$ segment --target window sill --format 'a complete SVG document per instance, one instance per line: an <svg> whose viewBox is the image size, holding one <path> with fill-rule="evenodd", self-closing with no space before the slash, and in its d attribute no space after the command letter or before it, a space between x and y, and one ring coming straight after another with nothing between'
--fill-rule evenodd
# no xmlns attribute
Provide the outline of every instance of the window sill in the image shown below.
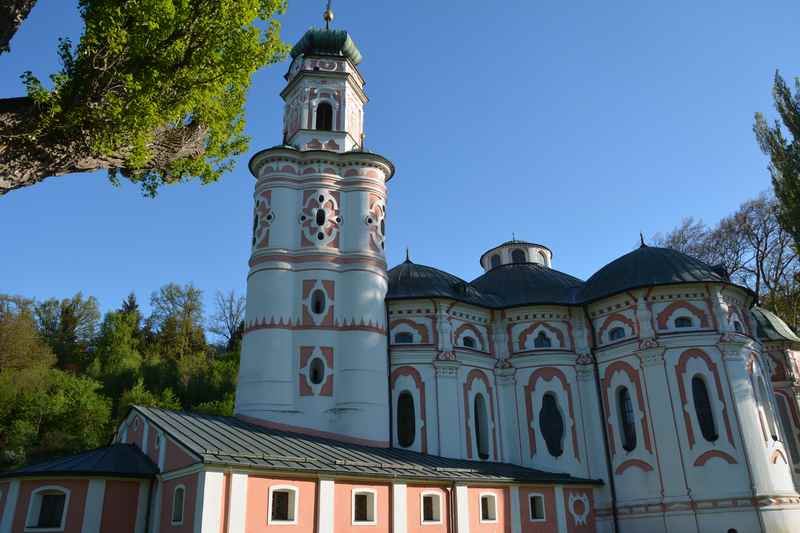
<svg viewBox="0 0 800 533"><path fill-rule="evenodd" d="M278 526L289 525L297 525L299 521L295 520L273 520L271 519L267 521L268 525L274 525Z"/></svg>

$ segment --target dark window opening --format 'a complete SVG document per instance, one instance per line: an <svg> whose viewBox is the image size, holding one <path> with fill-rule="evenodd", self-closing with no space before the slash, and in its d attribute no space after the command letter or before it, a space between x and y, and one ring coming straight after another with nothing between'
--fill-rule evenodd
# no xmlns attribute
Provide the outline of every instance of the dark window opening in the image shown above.
<svg viewBox="0 0 800 533"><path fill-rule="evenodd" d="M501 259L499 255L499 254L493 254L490 259L490 262L491 268L495 268L501 265Z"/></svg>
<svg viewBox="0 0 800 533"><path fill-rule="evenodd" d="M415 440L415 411L414 400L412 396L408 391L404 391L398 396L397 415L397 423L398 441L401 447L408 447L412 446Z"/></svg>
<svg viewBox="0 0 800 533"><path fill-rule="evenodd" d="M316 130L329 131L333 129L333 112L331 104L323 101L322 103L318 104L316 112Z"/></svg>
<svg viewBox="0 0 800 533"><path fill-rule="evenodd" d="M539 415L539 425L549 453L554 457L560 457L563 453L564 422L558 404L557 400L553 394L548 393L543 396L542 401L542 406Z"/></svg>
<svg viewBox="0 0 800 533"><path fill-rule="evenodd" d="M610 341L619 340L625 337L626 335L624 328L620 327L616 327L612 329L611 329L609 333L609 337Z"/></svg>
<svg viewBox="0 0 800 533"><path fill-rule="evenodd" d="M441 520L440 497L437 495L423 495L423 522L440 522Z"/></svg>
<svg viewBox="0 0 800 533"><path fill-rule="evenodd" d="M524 251L520 249L515 249L514 251L513 249L511 256L513 264L514 263L525 263L526 261L526 256Z"/></svg>
<svg viewBox="0 0 800 533"><path fill-rule="evenodd" d="M325 225L326 217L326 213L325 209L321 208L318 208L315 215L315 221L317 226L321 227Z"/></svg>
<svg viewBox="0 0 800 533"><path fill-rule="evenodd" d="M693 324L691 318L687 317L680 317L676 318L674 323L676 328L691 328Z"/></svg>
<svg viewBox="0 0 800 533"><path fill-rule="evenodd" d="M743 327L740 321L734 321L733 326L735 331L739 333L742 333L743 331Z"/></svg>
<svg viewBox="0 0 800 533"><path fill-rule="evenodd" d="M325 365L322 359L316 356L311 362L310 367L309 378L312 384L316 385L321 384L324 378L325 372Z"/></svg>
<svg viewBox="0 0 800 533"><path fill-rule="evenodd" d="M173 497L172 523L183 523L184 501L184 497L185 489L182 487L177 487L174 492Z"/></svg>
<svg viewBox="0 0 800 533"><path fill-rule="evenodd" d="M484 461L489 458L489 449L488 420L486 404L485 400L482 394L476 394L473 407L473 420L478 457Z"/></svg>
<svg viewBox="0 0 800 533"><path fill-rule="evenodd" d="M252 245L254 246L256 242L256 238L257 230L259 222L259 216L260 215L256 214L254 216L252 234Z"/></svg>
<svg viewBox="0 0 800 533"><path fill-rule="evenodd" d="M529 506L530 520L545 520L544 497L541 495L529 495Z"/></svg>
<svg viewBox="0 0 800 533"><path fill-rule="evenodd" d="M543 332L539 332L539 334L535 337L534 342L534 348L546 348L551 347L551 341L549 337Z"/></svg>
<svg viewBox="0 0 800 533"><path fill-rule="evenodd" d="M271 519L277 521L287 521L292 520L290 513L290 495L289 491L283 490L275 490L272 494L272 498Z"/></svg>
<svg viewBox="0 0 800 533"><path fill-rule="evenodd" d="M325 293L320 289L316 289L312 295L312 303L311 307L314 314L322 314L325 309L326 301Z"/></svg>
<svg viewBox="0 0 800 533"><path fill-rule="evenodd" d="M476 342L474 338L469 336L465 336L462 340L463 345L464 347L473 348L473 350L476 346Z"/></svg>
<svg viewBox="0 0 800 533"><path fill-rule="evenodd" d="M699 376L695 376L692 380L692 387L695 411L699 426L704 439L710 442L715 442L718 438L715 422L706 384L703 378Z"/></svg>
<svg viewBox="0 0 800 533"><path fill-rule="evenodd" d="M620 387L617 394L618 412L621 436L623 450L624 449L629 452L635 449L637 444L637 439L635 425L635 418L633 406L628 389L625 387Z"/></svg>
<svg viewBox="0 0 800 533"><path fill-rule="evenodd" d="M38 519L35 526L37 528L60 528L62 523L63 514L65 509L66 495L62 493L46 493L41 496L41 504Z"/></svg>
<svg viewBox="0 0 800 533"><path fill-rule="evenodd" d="M357 493L354 497L354 522L374 522L373 495L368 493Z"/></svg>
<svg viewBox="0 0 800 533"><path fill-rule="evenodd" d="M492 495L485 495L481 497L481 520L486 521L492 521L497 520L496 505L495 497Z"/></svg>
<svg viewBox="0 0 800 533"><path fill-rule="evenodd" d="M396 344L409 344L413 343L413 335L409 332L399 332L395 334L394 340Z"/></svg>

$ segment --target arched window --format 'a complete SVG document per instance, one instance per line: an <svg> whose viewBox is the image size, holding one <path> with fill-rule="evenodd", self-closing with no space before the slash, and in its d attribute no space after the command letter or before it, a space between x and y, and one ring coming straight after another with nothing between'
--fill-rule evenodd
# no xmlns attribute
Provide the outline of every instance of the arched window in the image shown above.
<svg viewBox="0 0 800 533"><path fill-rule="evenodd" d="M178 485L174 490L173 494L171 520L172 525L180 525L183 524L185 496L185 487L182 485Z"/></svg>
<svg viewBox="0 0 800 533"><path fill-rule="evenodd" d="M259 217L258 213L254 213L254 217L252 235L252 246L255 246L256 242L257 229L258 227L259 221Z"/></svg>
<svg viewBox="0 0 800 533"><path fill-rule="evenodd" d="M691 328L693 325L692 319L688 317L677 317L674 322L676 328Z"/></svg>
<svg viewBox="0 0 800 533"><path fill-rule="evenodd" d="M511 256L513 264L514 263L525 263L526 261L526 256L525 252L521 249L514 249L512 252Z"/></svg>
<svg viewBox="0 0 800 533"><path fill-rule="evenodd" d="M63 530L65 526L69 495L69 491L61 487L51 486L46 486L38 489L33 492L30 497L25 530L45 529L54 530Z"/></svg>
<svg viewBox="0 0 800 533"><path fill-rule="evenodd" d="M546 348L551 347L552 344L550 339L544 332L540 331L534 340L534 348Z"/></svg>
<svg viewBox="0 0 800 533"><path fill-rule="evenodd" d="M311 309L313 313L318 315L323 313L325 309L326 303L326 298L325 293L322 289L317 289L312 293L311 303L312 301Z"/></svg>
<svg viewBox="0 0 800 533"><path fill-rule="evenodd" d="M495 268L501 265L501 259L499 254L493 254L490 259L490 262L491 268Z"/></svg>
<svg viewBox="0 0 800 533"><path fill-rule="evenodd" d="M333 110L331 104L327 102L322 102L318 104L316 112L316 130L329 131L333 129Z"/></svg>
<svg viewBox="0 0 800 533"><path fill-rule="evenodd" d="M770 399L762 376L758 376L758 383L760 398L764 412L770 431L772 439L776 441L779 440L779 434L775 419L775 417Z"/></svg>
<svg viewBox="0 0 800 533"><path fill-rule="evenodd" d="M317 385L322 383L324 379L325 373L325 364L321 357L316 357L311 360L309 368L309 379L311 383Z"/></svg>
<svg viewBox="0 0 800 533"><path fill-rule="evenodd" d="M463 336L462 343L464 347L466 347L474 349L476 346L476 341L474 337L469 336L465 336L464 338Z"/></svg>
<svg viewBox="0 0 800 533"><path fill-rule="evenodd" d="M620 433L623 449L630 452L636 448L637 440L635 425L635 416L633 406L628 389L625 387L620 387L617 392L618 414Z"/></svg>
<svg viewBox="0 0 800 533"><path fill-rule="evenodd" d="M554 457L560 457L563 453L564 422L558 404L556 397L551 393L546 393L542 399L542 406L539 415L539 425L549 453Z"/></svg>
<svg viewBox="0 0 800 533"><path fill-rule="evenodd" d="M548 261L547 257L545 253L541 251L538 252L538 253L541 259L541 264L545 266L548 266Z"/></svg>
<svg viewBox="0 0 800 533"><path fill-rule="evenodd" d="M781 425L787 440L786 444L787 444L792 462L795 464L800 462L800 453L798 453L798 449L796 441L796 433L793 427L789 414L789 410L786 404L786 399L780 395L776 395L776 400L779 417Z"/></svg>
<svg viewBox="0 0 800 533"><path fill-rule="evenodd" d="M413 343L413 337L412 333L408 332L399 332L394 335L395 344L409 344Z"/></svg>
<svg viewBox="0 0 800 533"><path fill-rule="evenodd" d="M609 339L612 341L623 339L626 335L625 329L621 327L613 327L609 332Z"/></svg>
<svg viewBox="0 0 800 533"><path fill-rule="evenodd" d="M413 396L408 391L404 391L399 394L397 402L397 432L399 445L403 447L408 447L412 446L415 440L415 409Z"/></svg>
<svg viewBox="0 0 800 533"><path fill-rule="evenodd" d="M473 414L473 420L478 457L484 461L489 458L489 434L487 408L485 400L482 394L476 394L474 399Z"/></svg>
<svg viewBox="0 0 800 533"><path fill-rule="evenodd" d="M692 378L692 389L696 416L703 436L708 442L715 442L718 438L717 430L705 380L701 376L697 375Z"/></svg>

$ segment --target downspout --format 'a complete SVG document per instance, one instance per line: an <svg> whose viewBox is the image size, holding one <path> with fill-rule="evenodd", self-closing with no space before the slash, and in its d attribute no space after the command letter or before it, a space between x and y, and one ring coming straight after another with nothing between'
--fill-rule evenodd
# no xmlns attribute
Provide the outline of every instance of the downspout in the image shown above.
<svg viewBox="0 0 800 533"><path fill-rule="evenodd" d="M612 459L609 448L609 438L607 424L607 419L608 415L605 411L599 374L599 365L593 349L592 356L595 378L595 383L599 407L601 414L601 425L604 438L604 450L606 458L609 480L609 486L611 493L612 514L613 526L615 532L619 531L616 490L613 470L612 465ZM593 348L595 343L595 331L593 323L590 319L586 307L582 305L582 309L590 332L591 342L591 348Z"/></svg>

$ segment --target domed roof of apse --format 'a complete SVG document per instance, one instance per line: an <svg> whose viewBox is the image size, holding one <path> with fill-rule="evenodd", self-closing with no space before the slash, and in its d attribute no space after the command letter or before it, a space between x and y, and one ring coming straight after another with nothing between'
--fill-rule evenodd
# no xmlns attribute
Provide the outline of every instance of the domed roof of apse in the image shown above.
<svg viewBox="0 0 800 533"><path fill-rule="evenodd" d="M465 281L458 277L432 267L416 264L408 259L388 271L388 288L386 299L391 300L421 298L449 298L468 303L479 305L486 305L480 293L473 287Z"/></svg>
<svg viewBox="0 0 800 533"><path fill-rule="evenodd" d="M579 299L584 302L596 300L623 291L641 287L671 284L704 282L731 283L727 276L721 268L711 266L699 260L677 251L670 249L643 245L637 249L609 263L588 279L579 295Z"/></svg>
<svg viewBox="0 0 800 533"><path fill-rule="evenodd" d="M513 263L497 267L485 273L471 282L474 287L485 295L493 297L504 307L538 304L577 304L577 295L584 284L581 280L570 275L546 267L536 263Z"/></svg>
<svg viewBox="0 0 800 533"><path fill-rule="evenodd" d="M360 63L362 59L361 54L348 32L341 30L310 28L291 50L290 54L293 59L300 55L314 55L337 56L346 57L356 65Z"/></svg>

